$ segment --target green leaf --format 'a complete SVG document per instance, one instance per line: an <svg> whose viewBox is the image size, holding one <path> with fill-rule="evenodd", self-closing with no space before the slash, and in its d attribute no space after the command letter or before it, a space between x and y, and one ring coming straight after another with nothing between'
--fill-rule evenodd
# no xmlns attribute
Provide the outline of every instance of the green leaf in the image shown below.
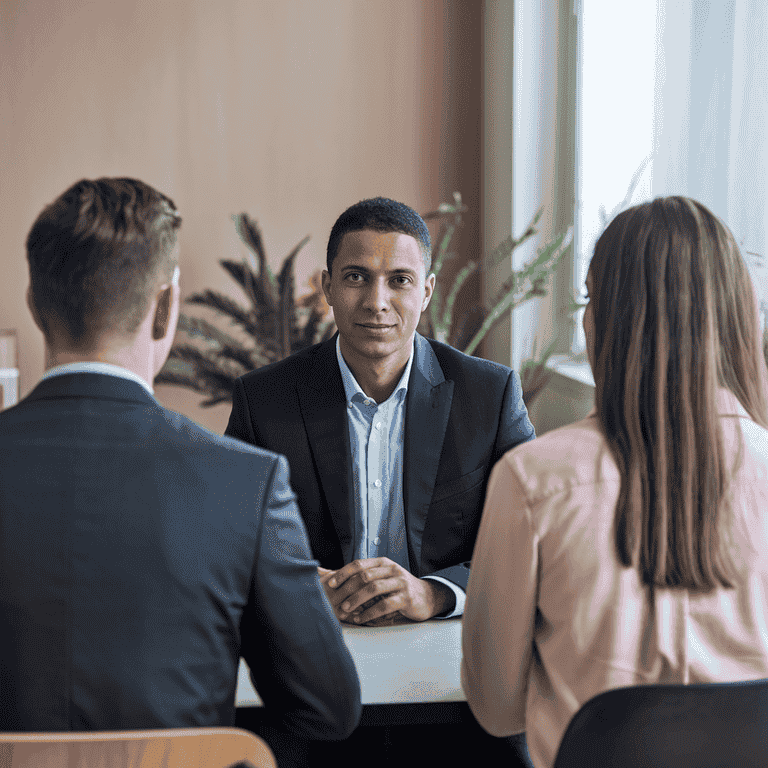
<svg viewBox="0 0 768 768"><path fill-rule="evenodd" d="M463 351L471 355L496 322L500 320L504 311L518 307L526 301L540 294L538 290L539 281L550 276L572 241L572 226L567 231L542 247L535 258L512 276L504 285L497 296L493 306L481 327Z"/></svg>
<svg viewBox="0 0 768 768"><path fill-rule="evenodd" d="M543 207L540 207L534 216L525 231L517 239L510 235L501 242L491 253L485 260L486 267L495 265L510 257L513 251L536 234L538 233L536 226L543 213Z"/></svg>
<svg viewBox="0 0 768 768"><path fill-rule="evenodd" d="M512 275L503 285L494 300L494 305L504 300L511 294L517 296L517 301L514 306L528 299L541 294L540 283L549 279L554 272L560 260L566 252L572 241L573 230L571 226L567 231L546 244L539 249L537 256Z"/></svg>
<svg viewBox="0 0 768 768"><path fill-rule="evenodd" d="M460 270L455 279L452 286L445 303L445 308L441 323L441 329L449 333L452 325L453 310L458 294L469 276L477 270L478 266L476 262L470 261Z"/></svg>
<svg viewBox="0 0 768 768"><path fill-rule="evenodd" d="M450 247L451 241L456 230L456 223L449 223L444 230L441 238L439 238L439 244L436 252L433 256L431 272L438 276L447 257L448 249Z"/></svg>
<svg viewBox="0 0 768 768"><path fill-rule="evenodd" d="M463 204L460 193L454 190L453 194L454 200L454 204L446 203L440 203L438 209L422 215L422 219L427 220L435 218L441 218L450 216L459 217L463 213L469 210L467 206Z"/></svg>

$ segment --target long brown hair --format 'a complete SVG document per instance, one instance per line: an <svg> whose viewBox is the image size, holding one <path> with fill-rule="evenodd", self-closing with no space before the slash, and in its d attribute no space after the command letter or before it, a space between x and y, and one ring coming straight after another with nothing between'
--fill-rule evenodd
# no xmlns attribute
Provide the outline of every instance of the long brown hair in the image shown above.
<svg viewBox="0 0 768 768"><path fill-rule="evenodd" d="M638 566L643 583L705 591L733 584L734 570L730 547L729 469L726 462L717 403L718 386L733 392L755 422L768 428L767 380L754 289L746 266L730 230L702 204L685 197L666 197L637 206L619 214L598 240L590 267L597 415L621 474L621 488L615 515L615 541L621 564Z"/></svg>

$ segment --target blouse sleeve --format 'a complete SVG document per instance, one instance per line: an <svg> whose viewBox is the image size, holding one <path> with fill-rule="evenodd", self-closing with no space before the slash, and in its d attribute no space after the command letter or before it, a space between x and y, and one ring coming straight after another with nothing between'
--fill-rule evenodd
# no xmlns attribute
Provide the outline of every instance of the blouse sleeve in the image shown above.
<svg viewBox="0 0 768 768"><path fill-rule="evenodd" d="M529 671L532 660L533 635L538 589L538 538L534 533L524 490L506 454L495 466L491 474L483 513L471 564L462 629L462 659L461 680L471 710L482 727L493 736L508 736L525 730L525 710Z"/></svg>

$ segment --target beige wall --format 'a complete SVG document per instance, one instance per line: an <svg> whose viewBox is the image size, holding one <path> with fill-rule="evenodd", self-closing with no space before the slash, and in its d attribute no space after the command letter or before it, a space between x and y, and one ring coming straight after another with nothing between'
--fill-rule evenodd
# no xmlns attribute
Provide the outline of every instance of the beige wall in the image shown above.
<svg viewBox="0 0 768 768"><path fill-rule="evenodd" d="M307 233L312 237L296 263L298 286L323 263L328 232L338 213L356 200L379 194L399 199L424 212L459 189L472 207L463 236L465 250L477 241L480 177L480 4L446 0L178 0L27 0L0 0L0 327L19 328L21 396L32 388L43 371L43 343L23 301L28 281L24 253L24 239L39 210L78 178L117 175L140 177L173 198L184 218L181 234L183 295L208 287L236 292L216 260L242 253L230 216L246 210L260 222L273 266ZM180 388L158 387L159 401L222 433L230 408L199 409L199 396Z"/></svg>

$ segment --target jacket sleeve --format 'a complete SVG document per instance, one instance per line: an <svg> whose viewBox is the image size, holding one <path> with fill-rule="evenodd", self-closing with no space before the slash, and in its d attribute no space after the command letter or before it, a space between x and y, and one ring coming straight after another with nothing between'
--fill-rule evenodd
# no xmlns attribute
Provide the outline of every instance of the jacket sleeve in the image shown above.
<svg viewBox="0 0 768 768"><path fill-rule="evenodd" d="M274 738L283 739L293 736L329 740L347 738L358 724L361 714L360 684L353 660L343 640L341 628L319 582L316 561L312 559L305 529L289 484L287 460L280 455L275 460L264 500L264 512L250 598L241 622L241 653L250 667L253 684L265 705L268 728L264 735L269 743L271 732Z"/></svg>
<svg viewBox="0 0 768 768"><path fill-rule="evenodd" d="M514 371L510 371L503 395L501 409L498 416L497 429L491 453L491 460L487 470L489 474L495 465L507 451L522 443L535 438L535 432L522 397L522 388L518 374ZM466 592L472 561L467 561L435 571L429 575L445 578ZM477 509L478 516L481 510Z"/></svg>
<svg viewBox="0 0 768 768"><path fill-rule="evenodd" d="M535 438L535 432L523 400L522 388L519 376L516 371L511 371L509 375L504 393L497 434L494 443L492 461L494 465L507 451L522 443Z"/></svg>
<svg viewBox="0 0 768 768"><path fill-rule="evenodd" d="M226 430L224 434L252 445L257 445L255 438L251 417L249 411L248 404L242 380L238 378L234 383L232 409Z"/></svg>

